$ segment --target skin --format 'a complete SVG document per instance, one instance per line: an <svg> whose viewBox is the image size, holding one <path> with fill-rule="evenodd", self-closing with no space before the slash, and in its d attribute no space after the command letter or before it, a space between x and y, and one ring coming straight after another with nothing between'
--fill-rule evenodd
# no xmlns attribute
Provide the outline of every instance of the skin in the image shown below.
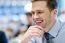
<svg viewBox="0 0 65 43"><path fill-rule="evenodd" d="M35 36L38 37L43 37L41 36L45 34L44 33L49 31L52 27L54 24L56 20L55 21L56 13L57 13L56 9L54 9L50 11L50 10L47 6L47 5L46 1L35 1L37 2L33 2L32 5L32 11L30 13L32 14L32 18L35 24L34 26L30 26L26 33L24 35L22 39L22 43L28 43L29 40L31 40L31 38Z"/></svg>

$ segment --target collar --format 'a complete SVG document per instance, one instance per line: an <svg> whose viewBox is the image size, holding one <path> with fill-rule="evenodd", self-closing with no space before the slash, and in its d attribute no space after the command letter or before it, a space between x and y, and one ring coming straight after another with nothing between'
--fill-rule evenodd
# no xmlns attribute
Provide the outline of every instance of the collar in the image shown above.
<svg viewBox="0 0 65 43"><path fill-rule="evenodd" d="M48 33L54 37L56 37L57 36L59 31L60 31L61 25L59 20L56 20L56 22L49 32Z"/></svg>

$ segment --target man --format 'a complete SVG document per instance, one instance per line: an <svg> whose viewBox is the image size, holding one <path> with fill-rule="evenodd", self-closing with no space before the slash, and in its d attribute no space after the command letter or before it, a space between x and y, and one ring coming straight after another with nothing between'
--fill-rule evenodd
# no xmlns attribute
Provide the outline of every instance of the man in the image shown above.
<svg viewBox="0 0 65 43"><path fill-rule="evenodd" d="M64 30L65 26L63 23L61 23L57 18L56 20L57 16L57 0L33 0L32 3L32 11L30 13L32 14L32 18L35 24L35 25L29 27L29 28L23 37L21 42L24 43L65 43L65 33L64 35L65 31L65 28Z"/></svg>
<svg viewBox="0 0 65 43"><path fill-rule="evenodd" d="M4 32L0 31L0 43L8 43L7 40L7 39Z"/></svg>

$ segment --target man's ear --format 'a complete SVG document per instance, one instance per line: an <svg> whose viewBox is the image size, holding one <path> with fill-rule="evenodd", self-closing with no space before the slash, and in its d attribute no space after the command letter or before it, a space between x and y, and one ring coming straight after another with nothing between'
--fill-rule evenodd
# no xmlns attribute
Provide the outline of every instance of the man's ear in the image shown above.
<svg viewBox="0 0 65 43"><path fill-rule="evenodd" d="M51 17L52 19L56 19L57 17L57 13L58 15L57 9L55 9L51 11Z"/></svg>
<svg viewBox="0 0 65 43"><path fill-rule="evenodd" d="M51 13L52 19L53 17L56 18L58 13L57 9L55 9L51 11Z"/></svg>
<svg viewBox="0 0 65 43"><path fill-rule="evenodd" d="M54 9L54 14L57 15L58 14L58 10L56 9Z"/></svg>

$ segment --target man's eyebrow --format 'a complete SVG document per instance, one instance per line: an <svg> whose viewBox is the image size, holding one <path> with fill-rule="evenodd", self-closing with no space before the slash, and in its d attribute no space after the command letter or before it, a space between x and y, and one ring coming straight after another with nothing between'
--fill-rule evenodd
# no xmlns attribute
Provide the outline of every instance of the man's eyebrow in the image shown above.
<svg viewBox="0 0 65 43"><path fill-rule="evenodd" d="M45 10L36 10L36 11L37 12L41 11L41 12ZM32 11L30 12L36 12L34 11Z"/></svg>
<svg viewBox="0 0 65 43"><path fill-rule="evenodd" d="M35 10L38 11L45 11L43 10Z"/></svg>

